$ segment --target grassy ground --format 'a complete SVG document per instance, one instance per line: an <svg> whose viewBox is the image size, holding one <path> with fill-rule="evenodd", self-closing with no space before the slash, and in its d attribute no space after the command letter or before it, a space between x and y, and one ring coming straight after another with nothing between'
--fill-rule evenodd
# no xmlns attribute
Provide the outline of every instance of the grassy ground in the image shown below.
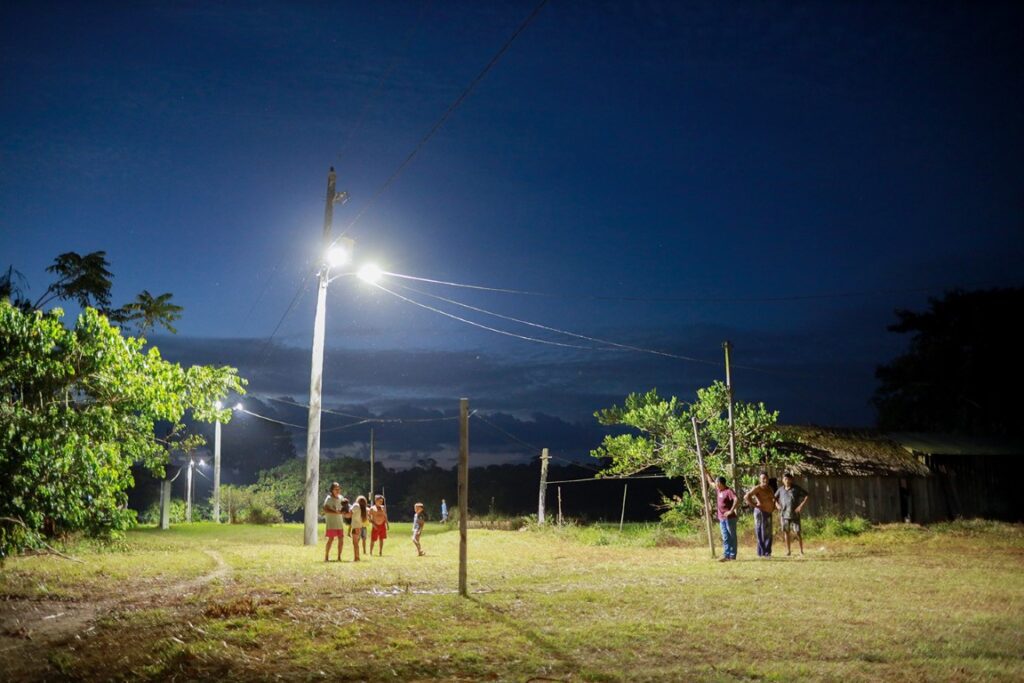
<svg viewBox="0 0 1024 683"><path fill-rule="evenodd" d="M343 562L322 563L323 548L303 548L300 526L234 527L197 524L164 532L146 528L131 533L118 549L77 548L82 564L47 556L14 559L0 573L0 677L19 681L63 677L91 680L312 679L343 676L348 680L793 680L1023 680L1024 672L1024 527L989 523L962 523L935 527L893 526L846 537L819 537L808 543L806 558L756 560L749 539L740 546L740 562L717 564L690 538L669 537L653 527L628 526L621 536L614 527L512 532L473 530L470 537L470 599L456 596L458 533L429 524L424 537L425 557L414 557L407 525L394 524L384 555L353 564L347 542Z"/></svg>

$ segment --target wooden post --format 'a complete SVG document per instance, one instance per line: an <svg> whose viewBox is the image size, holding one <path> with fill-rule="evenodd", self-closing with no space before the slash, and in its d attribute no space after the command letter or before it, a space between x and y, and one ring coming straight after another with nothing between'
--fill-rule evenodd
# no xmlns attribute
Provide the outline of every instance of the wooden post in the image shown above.
<svg viewBox="0 0 1024 683"><path fill-rule="evenodd" d="M562 506L561 487L559 486L557 487L558 501L558 526L562 526L563 522L562 511Z"/></svg>
<svg viewBox="0 0 1024 683"><path fill-rule="evenodd" d="M731 352L732 346L728 340L723 343L725 355L726 385L728 392L728 414L729 436L730 473L734 492L738 497L741 493L738 483L738 474L736 469L735 446L735 433L733 403L733 387L731 381Z"/></svg>
<svg viewBox="0 0 1024 683"><path fill-rule="evenodd" d="M458 491L460 539L459 558L459 594L464 597L468 597L467 574L467 530L468 508L468 461L469 457L468 398L460 398L460 405Z"/></svg>
<svg viewBox="0 0 1024 683"><path fill-rule="evenodd" d="M628 484L624 484L623 499L622 506L622 510L620 518L620 522L619 531L621 533L623 529L625 509L626 505L626 500Z"/></svg>
<svg viewBox="0 0 1024 683"><path fill-rule="evenodd" d="M704 465L697 426L696 417L691 416L696 449L696 453L701 474L700 476L703 508L709 546L713 559L716 555L711 527L710 512L707 487L706 472Z"/></svg>
<svg viewBox="0 0 1024 683"><path fill-rule="evenodd" d="M545 522L545 497L547 482L547 475L549 456L548 448L543 448L541 455L541 469L540 484L538 504L538 524L542 526Z"/></svg>
<svg viewBox="0 0 1024 683"><path fill-rule="evenodd" d="M170 500L171 502L171 480L162 480L160 488L160 501L161 505L160 524L160 529L165 530L169 530Z"/></svg>

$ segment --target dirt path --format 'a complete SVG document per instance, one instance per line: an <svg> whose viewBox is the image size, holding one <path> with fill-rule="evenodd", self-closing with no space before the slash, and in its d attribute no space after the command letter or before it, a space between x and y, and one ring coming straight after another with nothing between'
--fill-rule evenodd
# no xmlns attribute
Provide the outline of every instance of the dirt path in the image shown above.
<svg viewBox="0 0 1024 683"><path fill-rule="evenodd" d="M85 642L95 631L95 621L114 613L131 611L155 602L164 602L170 599L180 600L200 590L212 581L229 577L232 569L215 550L203 550L217 564L211 571L196 578L120 594L106 599L89 601L21 600L0 601L0 671L4 671L4 680L38 680L44 678L50 669L45 653L59 652L62 646L77 647L76 643Z"/></svg>

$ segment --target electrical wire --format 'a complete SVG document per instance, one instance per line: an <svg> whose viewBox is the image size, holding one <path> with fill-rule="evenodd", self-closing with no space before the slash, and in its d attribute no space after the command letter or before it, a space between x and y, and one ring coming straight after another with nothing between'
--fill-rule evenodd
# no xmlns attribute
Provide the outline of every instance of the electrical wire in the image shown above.
<svg viewBox="0 0 1024 683"><path fill-rule="evenodd" d="M383 274L399 278L453 287L500 293L539 297L574 300L675 303L767 303L812 300L849 298L864 296L877 296L899 294L925 293L951 289L947 286L943 286L870 290L855 290L843 292L821 293L801 295L787 295L763 297L660 297L569 294L507 288L500 288L427 278L385 271ZM999 283L986 282L965 284L958 287L965 289L998 287L1007 285Z"/></svg>
<svg viewBox="0 0 1024 683"><path fill-rule="evenodd" d="M452 114L472 92L479 83L499 61L518 37L530 24L549 0L540 0L533 10L506 41L491 59L453 102L423 137L406 158L387 179L367 203L346 227L342 234L347 234L370 208L375 205L380 198L409 165L421 150L445 123Z"/></svg>
<svg viewBox="0 0 1024 683"><path fill-rule="evenodd" d="M622 351L615 348L602 348L552 341L518 334L484 325L414 300L392 291L377 283L373 283L374 286L389 294L409 303L472 326L503 335L527 341L560 347L580 349L590 351Z"/></svg>
<svg viewBox="0 0 1024 683"><path fill-rule="evenodd" d="M397 286L409 291L471 310L502 319L553 332L593 342L606 344L620 349L658 355L683 360L722 367L723 363L650 349L628 345L563 330L497 313L481 308L429 293L396 283Z"/></svg>
<svg viewBox="0 0 1024 683"><path fill-rule="evenodd" d="M364 422L383 423L414 423L435 422L457 420L459 415L436 418L375 418L345 413L321 407L321 412L361 420ZM265 397L269 400L276 401L285 404L308 409L308 404L304 404L297 402L274 397Z"/></svg>
<svg viewBox="0 0 1024 683"><path fill-rule="evenodd" d="M479 415L476 415L477 420L489 426L495 430L503 434L510 439L537 452L541 451L542 449L513 435L505 430L490 422Z"/></svg>
<svg viewBox="0 0 1024 683"><path fill-rule="evenodd" d="M616 477L587 478L577 479L550 481L546 482L548 485L566 483L571 483L593 481L629 480L640 479L666 479L671 478L666 475L638 475L640 476Z"/></svg>

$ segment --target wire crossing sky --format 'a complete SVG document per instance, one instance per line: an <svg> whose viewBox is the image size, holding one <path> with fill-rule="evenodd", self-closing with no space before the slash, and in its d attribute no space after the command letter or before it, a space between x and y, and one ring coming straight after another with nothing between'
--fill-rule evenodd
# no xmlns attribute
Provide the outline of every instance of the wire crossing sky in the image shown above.
<svg viewBox="0 0 1024 683"><path fill-rule="evenodd" d="M169 292L184 309L177 336L153 336L163 355L176 362L236 365L255 396L305 403L327 171L333 164L349 202L335 207L335 235L350 232L356 265L375 262L388 274L381 290L347 277L330 284L324 383L326 405L356 421L375 415L426 417L465 395L497 425L531 443L559 442L584 454L593 446L593 412L650 388L686 399L721 376L721 343L733 342L737 398L764 401L784 422L870 426L876 367L903 352L908 341L888 331L898 309L921 310L948 289L1021 285L1024 140L1020 2L908 3L620 2L389 2L313 6L257 0L244 6L43 2L0 8L0 255L24 277L33 301L50 285L47 267L59 253L106 250L113 275L112 303L123 304L140 291ZM300 407L277 404L281 421L298 425ZM337 445L366 427L336 433ZM424 422L420 436L448 425Z"/></svg>

